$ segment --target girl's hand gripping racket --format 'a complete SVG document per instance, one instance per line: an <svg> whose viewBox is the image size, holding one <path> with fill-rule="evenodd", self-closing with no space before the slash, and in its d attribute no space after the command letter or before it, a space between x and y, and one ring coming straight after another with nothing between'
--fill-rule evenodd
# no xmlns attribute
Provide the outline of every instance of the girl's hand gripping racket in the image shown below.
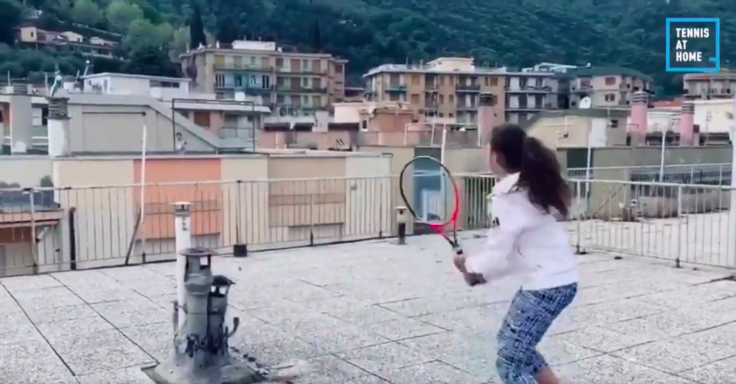
<svg viewBox="0 0 736 384"><path fill-rule="evenodd" d="M459 212L459 190L449 170L437 159L427 156L419 156L408 162L403 168L400 174L399 187L401 196L407 209L414 218L414 223L426 224L431 229L446 239L457 255L462 255L463 251L459 244L457 237L457 223ZM409 191L413 192L411 198L406 195ZM451 234L445 233L449 226Z"/></svg>

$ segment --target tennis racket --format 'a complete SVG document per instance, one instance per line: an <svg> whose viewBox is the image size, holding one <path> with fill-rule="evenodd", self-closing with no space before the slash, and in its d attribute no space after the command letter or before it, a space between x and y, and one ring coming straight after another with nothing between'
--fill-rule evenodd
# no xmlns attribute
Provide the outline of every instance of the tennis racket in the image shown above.
<svg viewBox="0 0 736 384"><path fill-rule="evenodd" d="M399 184L400 195L405 204L407 210L414 218L415 224L425 225L446 239L456 254L462 255L463 251L458 242L457 235L457 222L459 214L459 190L448 168L435 158L428 156L419 156L408 162L401 170ZM412 191L411 196L406 195Z"/></svg>

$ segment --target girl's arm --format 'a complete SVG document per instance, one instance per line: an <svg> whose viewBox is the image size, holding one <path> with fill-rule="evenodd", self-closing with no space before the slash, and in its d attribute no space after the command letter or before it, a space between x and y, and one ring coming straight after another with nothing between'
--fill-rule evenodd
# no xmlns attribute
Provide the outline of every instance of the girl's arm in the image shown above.
<svg viewBox="0 0 736 384"><path fill-rule="evenodd" d="M468 273L482 275L485 280L489 281L500 278L511 272L509 259L514 252L517 239L522 231L531 225L539 214L526 199L526 195L522 192L501 194L493 198L492 215L498 219L499 225L489 231L486 251L466 258L464 267Z"/></svg>

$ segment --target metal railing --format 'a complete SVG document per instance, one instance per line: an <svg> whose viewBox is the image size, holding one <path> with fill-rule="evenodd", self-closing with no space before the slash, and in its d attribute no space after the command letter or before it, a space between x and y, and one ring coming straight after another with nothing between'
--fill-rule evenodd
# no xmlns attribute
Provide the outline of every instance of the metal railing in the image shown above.
<svg viewBox="0 0 736 384"><path fill-rule="evenodd" d="M726 185L730 183L732 163L705 163L703 164L673 164L664 166L664 177L659 176L662 170L660 165L613 167L590 167L590 179L620 180L629 181L654 181L673 182L687 184L703 184ZM589 169L583 168L567 168L567 178L585 179Z"/></svg>
<svg viewBox="0 0 736 384"><path fill-rule="evenodd" d="M237 181L59 188L0 189L0 276L40 273L175 260L173 203L181 201L192 202L191 232L194 244L215 249L222 254L230 254L236 245L255 251L394 237L396 233L395 207L403 205L398 192L398 177L380 177ZM593 179L589 180L571 179L574 192L573 210L567 226L576 250L607 251L672 260L675 264L688 263L734 268L736 263L731 256L734 246L728 236L736 231L736 223L729 224L730 187L722 186ZM487 198L495 182L494 177L478 174L455 175L461 203L458 227L463 231L487 228L491 225ZM407 185L406 191L418 206L422 206L422 191L439 189L421 180L421 174ZM409 223L408 234L425 233L421 226Z"/></svg>
<svg viewBox="0 0 736 384"><path fill-rule="evenodd" d="M736 222L728 220L732 192L729 186L606 180L571 180L575 194L572 219L568 224L574 246L580 250L602 250L637 256L646 256L673 261L676 266L686 263L731 268L736 268L735 247Z"/></svg>

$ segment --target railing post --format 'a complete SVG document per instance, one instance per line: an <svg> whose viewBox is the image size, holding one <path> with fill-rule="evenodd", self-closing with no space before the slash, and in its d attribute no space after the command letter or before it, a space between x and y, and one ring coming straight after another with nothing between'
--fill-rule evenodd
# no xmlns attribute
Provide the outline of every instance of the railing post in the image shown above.
<svg viewBox="0 0 736 384"><path fill-rule="evenodd" d="M248 253L247 248L247 242L242 242L241 231L242 233L241 221L243 213L241 212L242 202L241 190L242 186L242 181L238 180L235 185L237 189L236 193L235 226L235 243L233 246L233 257L247 257Z"/></svg>
<svg viewBox="0 0 736 384"><path fill-rule="evenodd" d="M677 230L678 228L677 235L678 242L677 247L677 257L675 261L675 268L681 268L681 264L683 240L685 240L685 244L687 244L687 236L683 236L682 231L682 224L681 220L683 213L682 205L683 193L683 186L677 186L677 221L678 223ZM685 230L686 234L688 229L686 222Z"/></svg>
<svg viewBox="0 0 736 384"><path fill-rule="evenodd" d="M377 180L379 181L378 185L379 189L379 191L378 195L380 200L379 207L379 216L378 220L379 224L379 231L378 235L379 239L383 238L383 212L384 206L383 183L383 178L379 179L373 179L374 181Z"/></svg>
<svg viewBox="0 0 736 384"><path fill-rule="evenodd" d="M32 248L32 254L34 261L33 265L34 267L34 274L38 273L39 266L38 241L36 241L37 231L35 216L36 207L35 206L35 192L34 188L29 188L26 190L29 195L30 214L31 220L31 236L33 237Z"/></svg>
<svg viewBox="0 0 736 384"><path fill-rule="evenodd" d="M191 233L191 202L178 202L174 204L174 214L175 218L174 222L175 234L176 264L177 303L178 313L178 326L182 328L186 315L184 311L184 306L186 298L185 280L187 259L186 261L186 256L182 255L182 251L191 248L192 244Z"/></svg>
<svg viewBox="0 0 736 384"><path fill-rule="evenodd" d="M306 182L310 184L308 184L308 189L310 198L309 219L310 228L309 235L309 245L314 247L314 222L315 194L314 190L319 191L319 184L313 190L309 187L312 182Z"/></svg>
<svg viewBox="0 0 736 384"><path fill-rule="evenodd" d="M407 208L403 206L399 206L395 208L396 210L397 233L398 235L398 245L406 245L405 239L406 235L407 213Z"/></svg>

